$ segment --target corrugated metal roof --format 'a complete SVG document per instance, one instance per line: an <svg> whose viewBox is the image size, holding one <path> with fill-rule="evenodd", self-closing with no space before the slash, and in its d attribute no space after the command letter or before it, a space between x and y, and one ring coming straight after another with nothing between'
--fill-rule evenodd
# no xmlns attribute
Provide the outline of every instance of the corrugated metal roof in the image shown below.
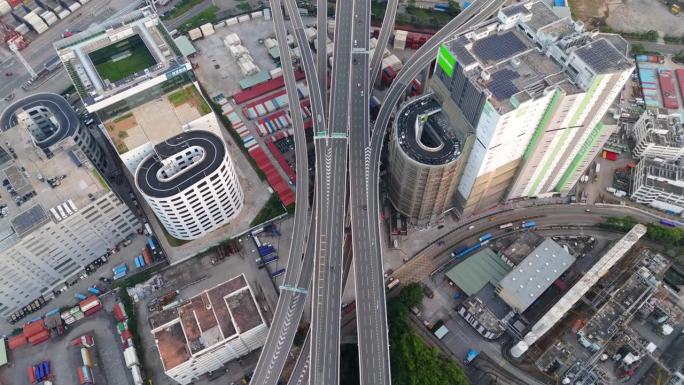
<svg viewBox="0 0 684 385"><path fill-rule="evenodd" d="M182 55L186 57L195 53L196 53L196 50L193 45L188 38L184 35L182 35L175 39L174 40L175 43Z"/></svg>
<svg viewBox="0 0 684 385"><path fill-rule="evenodd" d="M8 362L6 348L6 344L4 338L2 342L0 345L0 367L6 365Z"/></svg>
<svg viewBox="0 0 684 385"><path fill-rule="evenodd" d="M465 294L469 296L474 294L481 290L488 282L495 285L505 277L512 269L493 251L489 248L485 248L471 256L447 272L446 276L460 288Z"/></svg>

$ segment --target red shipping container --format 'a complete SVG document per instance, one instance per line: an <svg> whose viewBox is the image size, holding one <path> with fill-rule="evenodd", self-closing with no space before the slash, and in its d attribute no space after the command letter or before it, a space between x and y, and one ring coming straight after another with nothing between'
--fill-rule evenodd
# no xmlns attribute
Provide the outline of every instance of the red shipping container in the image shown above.
<svg viewBox="0 0 684 385"><path fill-rule="evenodd" d="M90 307L94 306L94 303L96 303L95 307L100 305L100 303L96 296L92 295L87 298L79 303L79 306L81 310L85 312Z"/></svg>
<svg viewBox="0 0 684 385"><path fill-rule="evenodd" d="M43 319L24 325L23 329L23 333L24 337L29 338L34 335L41 332L46 330Z"/></svg>
<svg viewBox="0 0 684 385"><path fill-rule="evenodd" d="M607 150L604 150L604 158L611 161L616 161L618 157L618 154L615 152Z"/></svg>
<svg viewBox="0 0 684 385"><path fill-rule="evenodd" d="M675 88L673 80L673 71L669 70L658 70L658 79L663 102L663 106L668 109L678 109L679 105L675 91Z"/></svg>
<svg viewBox="0 0 684 385"><path fill-rule="evenodd" d="M46 341L50 338L49 332L47 330L43 330L43 331L36 334L32 336L28 339L29 343L34 346Z"/></svg>
<svg viewBox="0 0 684 385"><path fill-rule="evenodd" d="M117 321L123 321L127 318L126 317L125 311L122 304L120 303L116 303L114 307L114 314Z"/></svg>
<svg viewBox="0 0 684 385"><path fill-rule="evenodd" d="M31 384L35 384L37 382L35 377L34 370L33 366L29 366L27 370L28 377Z"/></svg>
<svg viewBox="0 0 684 385"><path fill-rule="evenodd" d="M130 331L127 329L122 332L121 337L124 342L128 340L128 339L132 339L132 335Z"/></svg>
<svg viewBox="0 0 684 385"><path fill-rule="evenodd" d="M153 263L153 259L147 247L142 250L143 254L144 262L145 260L146 265L150 265Z"/></svg>
<svg viewBox="0 0 684 385"><path fill-rule="evenodd" d="M8 346L10 350L13 350L19 347L23 346L27 343L27 339L26 338L23 334L19 334L19 335L12 336L8 338Z"/></svg>
<svg viewBox="0 0 684 385"><path fill-rule="evenodd" d="M89 316L97 312L102 309L102 305L100 304L98 304L98 305L87 310L84 313L85 316Z"/></svg>
<svg viewBox="0 0 684 385"><path fill-rule="evenodd" d="M677 69L675 71L678 82L680 93L682 97L683 101L684 99L684 69Z"/></svg>

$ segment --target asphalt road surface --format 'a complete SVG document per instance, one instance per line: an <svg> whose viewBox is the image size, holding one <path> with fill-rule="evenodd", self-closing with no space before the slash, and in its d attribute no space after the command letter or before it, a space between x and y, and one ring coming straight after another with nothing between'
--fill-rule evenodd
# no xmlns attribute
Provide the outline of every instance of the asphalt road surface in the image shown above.
<svg viewBox="0 0 684 385"><path fill-rule="evenodd" d="M394 30L395 19L398 5L398 0L390 0L387 4L384 17L378 37L378 41L374 51L371 63L369 79L371 79L371 85L375 84L375 80L380 72L384 52L390 37Z"/></svg>
<svg viewBox="0 0 684 385"><path fill-rule="evenodd" d="M17 124L16 115L17 110L22 109L27 109L39 106L44 106L51 110L58 123L61 128L68 128L59 131L66 134L75 132L80 122L76 113L66 99L60 95L52 93L39 93L32 94L14 102L2 111L0 115L0 131L5 131L13 127ZM61 138L55 140L61 140Z"/></svg>
<svg viewBox="0 0 684 385"><path fill-rule="evenodd" d="M307 228L313 229L308 219L309 194L308 161L306 140L301 112L292 63L288 61L283 61L283 74L290 107L290 115L293 120L293 124L295 135L295 153L296 173L299 177L296 186L296 201L292 240L290 244L288 263L275 314L266 342L263 348L251 383L261 385L276 384L279 379L283 367L294 338L306 301L306 293L301 290L301 272L308 266L310 271L312 257L302 263L304 252L307 248ZM280 0L274 0L272 9L277 39L285 57L290 57L289 47L286 40L287 32L285 26ZM304 283L305 288L308 284L309 276Z"/></svg>
<svg viewBox="0 0 684 385"><path fill-rule="evenodd" d="M369 127L369 95L373 84L370 82L368 40L370 25L370 0L355 0L354 5L353 37L354 41L351 82L350 129L349 145L350 203L353 256L355 260L355 285L359 358L359 376L361 385L391 385L388 340L388 334L382 258L380 254L372 253L374 239L367 229L371 229L374 220L368 210L367 179L370 165L368 161ZM379 45L374 54L381 59L384 46ZM392 31L393 17L390 17L391 25L383 24L383 31ZM388 9L392 8L396 11L396 0L393 0L394 5L388 5ZM389 22L386 14L385 23Z"/></svg>
<svg viewBox="0 0 684 385"><path fill-rule="evenodd" d="M328 135L315 134L317 166L316 170L317 200L316 223L316 263L314 267L312 302L310 384L335 385L339 383L340 321L343 255L347 160L347 136L349 121L349 87L351 60L352 21L353 5L352 1L337 1L336 6L335 57L332 73L332 82L329 111Z"/></svg>

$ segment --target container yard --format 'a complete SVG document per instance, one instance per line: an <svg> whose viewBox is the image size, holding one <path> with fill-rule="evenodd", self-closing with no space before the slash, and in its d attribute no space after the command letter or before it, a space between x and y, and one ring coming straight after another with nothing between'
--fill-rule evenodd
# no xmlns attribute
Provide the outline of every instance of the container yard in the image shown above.
<svg viewBox="0 0 684 385"><path fill-rule="evenodd" d="M638 95L635 95L636 104L643 103L645 107L663 108L680 113L684 118L684 68L680 65L673 63L661 55L637 55L636 60L637 68L636 73L643 98L642 102Z"/></svg>

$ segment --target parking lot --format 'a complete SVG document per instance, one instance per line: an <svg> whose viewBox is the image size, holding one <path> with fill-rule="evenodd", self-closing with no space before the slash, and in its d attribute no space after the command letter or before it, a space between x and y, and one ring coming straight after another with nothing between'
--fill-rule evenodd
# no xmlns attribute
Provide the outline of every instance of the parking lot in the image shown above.
<svg viewBox="0 0 684 385"><path fill-rule="evenodd" d="M134 259L139 256L147 241L147 237L143 235L138 235L128 247L123 247L116 253L108 257L108 262L104 264L89 274L85 273L85 278L79 279L67 286L61 287L65 291L61 293L56 290L56 297L47 303L40 309L26 316L13 325L4 319L0 323L0 333L4 335L9 335L13 329L20 327L29 320L36 317L42 316L50 310L56 308L60 308L66 306L72 306L79 301L73 296L77 293L88 295L87 289L94 285L103 288L107 287L109 284L102 282L99 277L113 278L112 268L122 263L127 263L130 270L135 270Z"/></svg>
<svg viewBox="0 0 684 385"><path fill-rule="evenodd" d="M71 345L69 341L86 333L94 337L95 345L91 350L93 362L93 376L96 383L106 385L128 385L133 383L130 371L126 369L118 335L116 331L116 322L112 312L114 301L114 294L109 294L102 298L104 309L99 312L73 324L62 336L55 337L37 346L26 345L8 353L9 364L0 370L0 382L7 384L28 384L27 368L45 360L50 360L55 384L78 384L79 380L76 369L83 365L79 348Z"/></svg>

